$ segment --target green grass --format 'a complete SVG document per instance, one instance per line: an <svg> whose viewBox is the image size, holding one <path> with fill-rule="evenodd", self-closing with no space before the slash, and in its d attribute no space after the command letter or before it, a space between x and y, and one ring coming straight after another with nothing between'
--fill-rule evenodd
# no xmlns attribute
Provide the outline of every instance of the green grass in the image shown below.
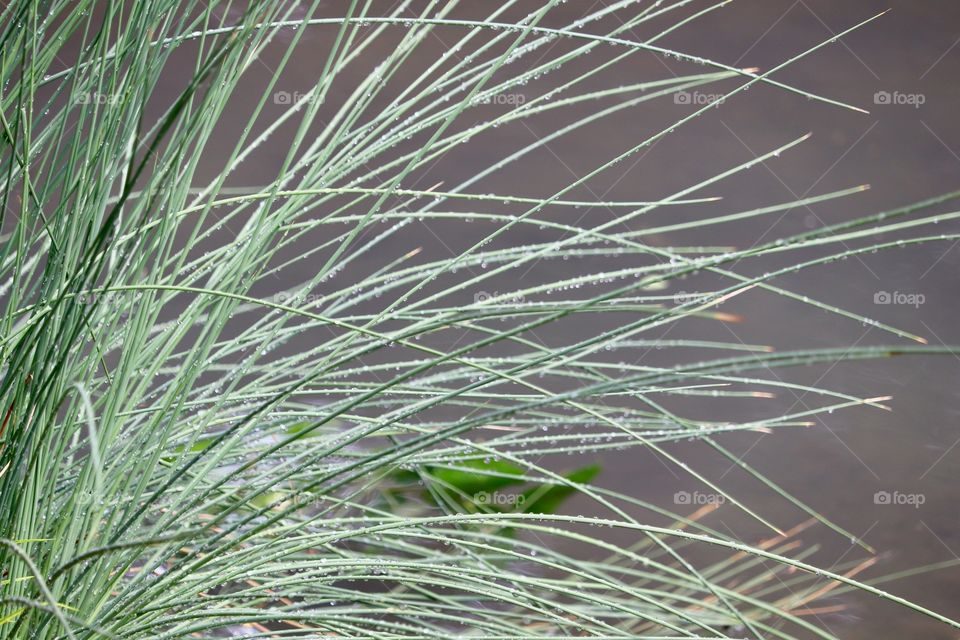
<svg viewBox="0 0 960 640"><path fill-rule="evenodd" d="M941 211L958 193L741 248L671 244L685 231L762 221L792 209L854 196L862 186L733 212L710 189L802 144L806 135L649 202L595 197L590 180L650 148L720 103L677 110L677 119L549 195L486 193L486 179L502 171L535 171L534 158L553 142L606 119L700 88L732 98L761 83L840 110L858 108L777 80L778 72L831 43L813 43L758 72L665 49L665 36L729 3L616 3L558 27L554 1L483 3L486 16L470 19L451 2L401 3L387 15L377 3L345 1L338 18L318 14L318 3L11 1L2 9L0 132L3 190L0 225L0 411L0 638L443 637L835 638L819 619L798 613L823 595L862 590L959 629L960 624L885 590L895 575L860 582L860 558L825 571L777 524L684 460L692 438L756 478L798 516L871 549L742 461L723 442L731 433L792 428L839 409L880 410L885 401L782 381L776 368L950 350L926 345L919 336L789 290L781 279L849 257L915 243L953 243L959 237L932 225L960 215ZM782 297L848 321L871 324L891 345L776 351L766 345L662 335L665 328L710 326L735 319L725 305L740 295ZM603 487L604 453L644 450L769 532L764 545L712 528L691 506L655 504ZM433 165L499 127L549 122L552 134L511 146L459 184L421 185ZM808 394L811 406L758 418L703 422L674 409L693 395L725 408L779 391ZM651 53L691 63L688 76L624 80L630 61ZM277 98L304 48L320 70L299 103ZM447 257L414 244L425 223L448 231L458 249ZM592 266L521 281L536 266L566 260ZM652 347L674 364L654 367L636 359ZM283 157L260 160L281 138ZM573 515L573 497L596 515ZM536 86L525 100L499 98ZM572 322L591 331L554 333ZM655 216L675 208L696 218ZM755 276L767 259L782 266Z"/></svg>

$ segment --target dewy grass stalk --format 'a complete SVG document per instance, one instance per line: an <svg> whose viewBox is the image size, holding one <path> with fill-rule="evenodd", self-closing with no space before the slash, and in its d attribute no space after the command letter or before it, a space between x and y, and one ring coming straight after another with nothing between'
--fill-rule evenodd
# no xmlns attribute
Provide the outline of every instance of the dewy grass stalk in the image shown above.
<svg viewBox="0 0 960 640"><path fill-rule="evenodd" d="M867 545L743 461L722 443L730 433L790 429L837 409L883 410L885 401L780 379L775 367L951 352L902 329L793 292L779 279L848 257L908 244L955 242L959 237L930 227L960 214L935 212L958 194L740 247L660 242L678 232L719 229L858 194L859 186L741 210L726 208L710 189L804 143L800 137L652 199L621 200L594 194L593 181L753 87L767 86L844 111L855 107L783 82L776 74L831 42L817 42L765 70L743 69L667 48L666 37L729 3L617 2L562 22L559 0L473 4L341 2L332 16L317 2L256 2L13 0L2 9L2 143L0 462L0 638L365 637L835 638L831 629L799 611L827 594L862 590L955 628L959 623L859 578L863 559L820 570L793 538L812 522L870 551ZM845 320L870 324L893 345L785 350L712 337L664 336L662 329L737 320L728 305L747 295L783 297ZM488 177L507 170L526 177L551 143L610 118L707 88L717 94L637 138L549 195L482 193ZM557 464L558 454L603 454L642 449L713 496L706 511L688 502L666 507L594 482L598 466ZM810 523L788 530L685 460L689 439L720 453ZM474 159L466 176L428 187L430 169L496 129L546 121L551 132ZM683 401L754 402L779 390L803 393L819 402L759 417L705 421L683 417ZM640 53L689 62L694 74L665 78L617 77ZM707 511L719 504L768 532L764 540L741 540L708 524ZM520 282L541 263L561 260L589 266ZM316 70L302 91L288 89L305 50ZM651 350L673 363L653 366L618 354ZM685 277L708 287L686 295L668 292ZM409 233L420 225L459 230L436 236ZM591 513L572 516L572 496ZM573 322L589 331L552 333Z"/></svg>

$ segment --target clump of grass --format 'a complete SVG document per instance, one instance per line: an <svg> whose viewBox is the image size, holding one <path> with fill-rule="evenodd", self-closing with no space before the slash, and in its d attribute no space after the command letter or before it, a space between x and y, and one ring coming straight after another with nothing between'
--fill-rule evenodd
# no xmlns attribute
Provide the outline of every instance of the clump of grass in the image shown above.
<svg viewBox="0 0 960 640"><path fill-rule="evenodd" d="M355 0L324 16L317 3L13 1L2 9L2 139L0 463L0 636L7 638L366 637L532 636L834 638L807 614L825 594L861 589L956 628L960 624L856 578L872 559L820 570L793 538L813 522L855 538L736 457L722 442L730 432L787 428L850 406L883 409L883 400L783 382L771 370L803 364L947 351L905 331L793 292L777 282L782 276L903 243L954 242L957 234L930 233L927 225L958 214L927 214L956 194L739 249L650 242L853 195L859 187L733 212L711 195L711 187L794 148L803 137L653 200L627 201L593 196L589 182L722 103L698 105L550 195L484 193L485 180L499 170L523 172L537 151L602 119L705 86L729 99L761 83L845 110L857 108L776 80L776 73L829 43L817 43L762 72L691 56L660 44L664 36L728 3L684 13L687 3L617 2L561 24L553 1L476 6L402 2L388 11ZM850 321L870 323L895 345L783 351L739 342L660 337L662 328L736 321L728 303L746 294L787 297ZM741 541L703 521L712 506L692 514L603 488L592 464L557 465L555 455L647 450L771 532L766 540ZM770 487L807 522L786 531L685 461L683 441L703 443ZM554 124L551 135L509 148L458 184L421 185L431 166L494 129L537 120ZM679 397L763 398L780 389L808 392L819 404L761 418L703 422L670 408ZM688 75L623 83L617 71L648 52L692 63ZM319 31L329 36L309 49L320 69L300 94L281 85L308 38ZM425 229L473 220L476 236L451 231L452 254L437 254L410 242ZM554 272L526 286L520 277L542 262L586 259L597 268ZM272 145L284 137L277 174L242 180ZM671 358L672 365L652 367L619 356L655 347ZM673 209L697 214L632 230L629 224ZM598 328L559 342L550 330L569 322ZM441 36L446 46L421 69L416 54ZM571 515L566 500L574 495L593 504L593 515ZM788 262L757 277L751 267L773 256ZM674 285L684 278L710 285L678 297ZM604 219L575 213L585 206L609 212ZM534 82L536 97L515 97Z"/></svg>

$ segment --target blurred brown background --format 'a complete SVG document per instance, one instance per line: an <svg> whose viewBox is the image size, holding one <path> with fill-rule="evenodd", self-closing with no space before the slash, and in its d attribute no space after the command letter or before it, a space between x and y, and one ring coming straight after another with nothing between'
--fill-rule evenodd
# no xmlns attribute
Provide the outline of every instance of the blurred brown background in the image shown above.
<svg viewBox="0 0 960 640"><path fill-rule="evenodd" d="M890 13L778 73L776 78L809 91L869 109L869 114L856 113L765 86L756 86L665 138L640 156L603 174L570 197L634 200L663 196L810 132L813 138L774 161L705 190L724 199L717 215L868 183L873 189L850 198L670 238L670 242L740 246L891 208L960 188L960 4L946 0L737 0L665 37L657 44L741 67L769 68L888 8ZM779 430L775 435L739 434L724 441L746 461L879 550L881 561L866 576L877 577L915 566L960 559L960 518L958 510L960 356L856 362L775 373L786 380L868 396L892 395L893 412L859 409L840 412L807 429ZM933 344L960 344L958 313L960 246L931 244L852 259L785 278L777 284L924 336ZM552 193L692 109L667 98L647 103L556 141L520 167L498 172L473 187L472 191L543 197ZM896 338L776 296L751 291L729 304L745 321L734 326L699 325L688 337L777 345L778 349L897 343ZM947 639L960 637L944 627L874 598L845 594L827 599L846 608L818 619L839 637L854 639L899 638ZM457 184L522 143L550 134L557 122L540 117L521 126L504 127L472 140L468 150L449 154L407 188ZM649 455L627 452L603 457L602 484L669 507L675 490L696 490L687 478L678 479ZM784 528L804 518L765 488L694 445L685 451L688 460ZM960 566L881 586L941 613L960 619ZM703 71L693 65L640 52L591 84L597 88ZM277 89L293 92L310 87L323 65L332 29L311 29ZM431 223L396 238L396 252L424 243L426 255L437 258L471 243L469 227ZM864 552L820 527L804 533L804 542L824 545L813 559L823 566L866 556ZM272 142L261 162L237 168L235 183L261 184L288 151L281 141ZM729 509L720 509L709 522L751 540L768 534ZM563 3L545 22L558 27L604 2L577 1ZM415 75L455 34L438 27L436 41L416 53L409 72ZM879 292L922 293L924 305L874 305ZM921 506L876 504L877 491L923 495ZM596 327L565 326L540 332L545 340L566 340ZM692 219L704 210L679 207L655 214L655 221ZM462 15L479 17L491 11L489 2L465 3ZM588 260L537 267L574 272L592 268ZM626 37L643 40L669 23L662 20ZM803 394L774 400L785 408L804 406ZM753 402L731 407L731 412L746 417L757 408ZM367 67L390 47L387 42L368 53ZM330 93L333 103L350 89L347 82ZM322 13L335 16L341 3L326 3ZM585 502L569 505L576 513L594 508ZM692 402L687 413L716 405ZM504 282L504 292L524 283ZM276 49L265 57L265 75ZM690 13L709 4L693 2ZM609 212L587 212L605 219Z"/></svg>

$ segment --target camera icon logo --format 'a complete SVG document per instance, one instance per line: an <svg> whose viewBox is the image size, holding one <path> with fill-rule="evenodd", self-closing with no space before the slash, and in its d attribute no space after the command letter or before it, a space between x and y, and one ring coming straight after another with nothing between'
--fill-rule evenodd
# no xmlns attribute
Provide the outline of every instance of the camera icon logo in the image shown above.
<svg viewBox="0 0 960 640"><path fill-rule="evenodd" d="M874 304L891 304L892 300L892 297L890 293L886 291L879 291L874 294Z"/></svg>
<svg viewBox="0 0 960 640"><path fill-rule="evenodd" d="M892 94L887 91L879 91L874 94L874 103L878 105L888 105L892 103Z"/></svg>

